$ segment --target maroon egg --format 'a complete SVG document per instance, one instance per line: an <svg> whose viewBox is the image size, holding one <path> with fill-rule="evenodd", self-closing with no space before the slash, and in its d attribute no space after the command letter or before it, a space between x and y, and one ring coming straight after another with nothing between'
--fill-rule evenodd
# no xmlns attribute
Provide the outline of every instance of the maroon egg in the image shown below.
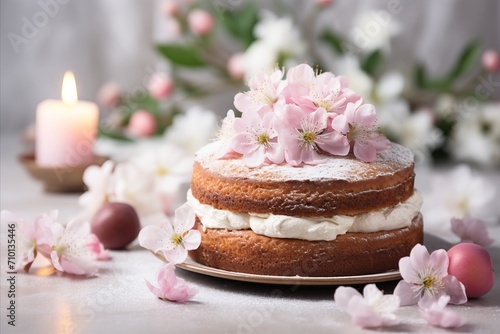
<svg viewBox="0 0 500 334"><path fill-rule="evenodd" d="M135 209L131 206L129 204L117 202L113 202L104 205L96 212L91 223L91 230L99 239L105 248L114 250L123 249L133 241L135 240L139 233L141 228L139 218Z"/></svg>

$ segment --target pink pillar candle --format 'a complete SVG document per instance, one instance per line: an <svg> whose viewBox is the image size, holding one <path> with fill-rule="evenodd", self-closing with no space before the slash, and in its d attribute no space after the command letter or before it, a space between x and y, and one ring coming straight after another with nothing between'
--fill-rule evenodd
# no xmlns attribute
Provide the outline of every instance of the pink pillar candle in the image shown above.
<svg viewBox="0 0 500 334"><path fill-rule="evenodd" d="M95 103L84 101L78 101L75 81L72 72L66 72L63 82L62 96L63 100L45 100L38 105L36 115L36 161L39 166L52 167L76 166L90 164L93 160L93 145L97 132L99 112L97 105Z"/></svg>

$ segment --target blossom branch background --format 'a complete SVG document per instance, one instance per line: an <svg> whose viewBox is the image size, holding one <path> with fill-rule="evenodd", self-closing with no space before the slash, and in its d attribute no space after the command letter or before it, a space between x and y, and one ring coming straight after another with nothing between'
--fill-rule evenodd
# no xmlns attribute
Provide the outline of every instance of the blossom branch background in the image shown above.
<svg viewBox="0 0 500 334"><path fill-rule="evenodd" d="M498 166L500 162L500 110L498 102L492 101L500 85L499 67L500 55L492 50L484 51L479 41L473 39L458 53L450 56L455 62L447 72L439 77L430 72L423 63L417 62L410 73L402 73L388 63L395 37L400 33L402 23L397 20L412 5L407 2L388 3L383 9L359 12L354 20L354 27L348 31L332 24L324 27L324 16L333 11L342 11L339 1L318 1L298 5L280 0L264 9L254 1L181 2L174 0L164 0L159 3L172 40L155 45L156 50L167 62L168 68L165 72L154 75L147 86L149 93L131 95L115 93L114 99L108 96L106 105L112 109L101 135L127 140L139 136L161 135L172 123L174 116L193 103L203 104L206 99L243 90L246 80L257 72L277 66L289 67L305 62L315 66L318 71L331 71L348 76L351 87L377 108L381 128L388 138L412 148L420 161L467 161L486 166ZM154 118L148 117L142 111L148 111ZM226 111L217 111L221 116Z"/></svg>

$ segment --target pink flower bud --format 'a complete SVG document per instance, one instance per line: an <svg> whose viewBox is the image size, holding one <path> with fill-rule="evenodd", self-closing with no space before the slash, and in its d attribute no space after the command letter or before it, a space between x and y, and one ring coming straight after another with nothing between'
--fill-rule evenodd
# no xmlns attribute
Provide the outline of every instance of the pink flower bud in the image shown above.
<svg viewBox="0 0 500 334"><path fill-rule="evenodd" d="M333 0L315 0L316 4L321 7L326 7L332 4L333 2Z"/></svg>
<svg viewBox="0 0 500 334"><path fill-rule="evenodd" d="M500 53L493 50L488 50L486 51L485 51L482 57L482 64L484 68L490 72L500 72Z"/></svg>
<svg viewBox="0 0 500 334"><path fill-rule="evenodd" d="M155 73L151 78L148 84L148 90L150 95L154 98L158 100L162 100L167 98L171 95L173 88L173 83L169 76L164 73Z"/></svg>
<svg viewBox="0 0 500 334"><path fill-rule="evenodd" d="M245 73L244 66L244 54L242 53L238 53L234 54L229 58L227 66L227 70L231 77L238 80L243 78Z"/></svg>
<svg viewBox="0 0 500 334"><path fill-rule="evenodd" d="M169 17L176 16L179 12L179 5L177 1L173 0L164 0L162 4L161 11L165 16Z"/></svg>
<svg viewBox="0 0 500 334"><path fill-rule="evenodd" d="M114 82L109 82L101 87L98 94L98 98L99 102L104 108L111 109L115 107L119 104L121 95L122 93L122 89L120 85Z"/></svg>
<svg viewBox="0 0 500 334"><path fill-rule="evenodd" d="M128 133L133 136L142 137L148 137L152 135L156 132L157 124L155 117L149 112L144 110L137 110L131 117L128 126Z"/></svg>
<svg viewBox="0 0 500 334"><path fill-rule="evenodd" d="M189 13L187 18L189 27L193 34L200 36L203 36L207 34L212 31L214 24L214 20L212 15L208 12L204 10L199 9L195 9Z"/></svg>

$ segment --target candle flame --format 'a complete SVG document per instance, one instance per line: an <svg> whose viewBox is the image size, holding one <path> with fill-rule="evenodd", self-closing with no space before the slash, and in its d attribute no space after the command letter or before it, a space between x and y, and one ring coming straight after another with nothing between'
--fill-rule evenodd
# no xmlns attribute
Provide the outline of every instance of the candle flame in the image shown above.
<svg viewBox="0 0 500 334"><path fill-rule="evenodd" d="M70 105L74 104L78 101L78 97L75 77L73 73L71 71L67 71L64 76L63 80L62 89L62 99L64 103Z"/></svg>

